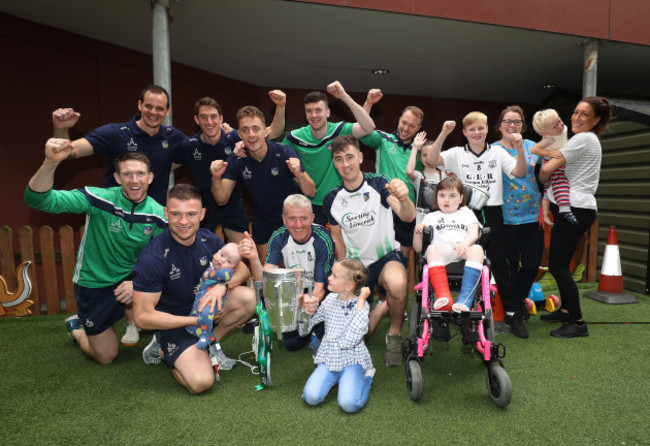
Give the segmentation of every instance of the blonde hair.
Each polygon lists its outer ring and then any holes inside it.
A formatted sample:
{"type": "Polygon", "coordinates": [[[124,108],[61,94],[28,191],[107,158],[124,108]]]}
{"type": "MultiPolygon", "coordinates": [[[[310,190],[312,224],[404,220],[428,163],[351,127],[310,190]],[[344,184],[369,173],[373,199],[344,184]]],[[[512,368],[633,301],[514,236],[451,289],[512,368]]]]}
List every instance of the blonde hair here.
{"type": "Polygon", "coordinates": [[[554,109],[550,108],[548,109],[540,110],[535,113],[532,120],[532,125],[536,133],[540,135],[551,127],[556,124],[556,120],[560,118],[558,112],[554,109]]]}
{"type": "Polygon", "coordinates": [[[469,127],[468,126],[478,122],[483,123],[487,125],[488,121],[487,116],[483,113],[478,111],[474,111],[469,113],[463,118],[462,122],[463,124],[463,128],[469,127]]]}
{"type": "Polygon", "coordinates": [[[339,265],[343,268],[346,281],[354,283],[354,293],[358,293],[365,284],[367,277],[367,272],[363,263],[356,259],[347,258],[339,260],[334,263],[339,265]]]}

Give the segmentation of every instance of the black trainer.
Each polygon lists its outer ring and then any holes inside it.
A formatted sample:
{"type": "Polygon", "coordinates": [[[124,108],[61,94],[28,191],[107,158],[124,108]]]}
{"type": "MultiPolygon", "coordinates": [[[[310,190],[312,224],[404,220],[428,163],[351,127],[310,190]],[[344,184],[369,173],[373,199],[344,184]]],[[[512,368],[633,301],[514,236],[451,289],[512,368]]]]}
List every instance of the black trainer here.
{"type": "Polygon", "coordinates": [[[505,315],[504,320],[505,323],[510,326],[512,334],[519,338],[526,339],[530,336],[527,328],[526,319],[507,315],[505,315]]]}
{"type": "Polygon", "coordinates": [[[558,309],[548,314],[540,315],[540,320],[547,322],[570,322],[572,317],[566,312],[561,311],[561,309],[558,309]]]}
{"type": "Polygon", "coordinates": [[[589,335],[587,324],[583,322],[571,322],[573,323],[568,323],[550,332],[551,336],[559,338],[588,337],[589,335]]]}

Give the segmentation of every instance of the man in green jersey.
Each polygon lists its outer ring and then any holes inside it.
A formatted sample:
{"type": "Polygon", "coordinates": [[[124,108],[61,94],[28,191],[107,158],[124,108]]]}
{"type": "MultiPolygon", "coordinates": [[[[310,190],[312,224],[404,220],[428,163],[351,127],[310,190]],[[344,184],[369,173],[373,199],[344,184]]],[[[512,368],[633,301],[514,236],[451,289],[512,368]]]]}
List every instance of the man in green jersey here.
{"type": "MultiPolygon", "coordinates": [[[[409,187],[409,198],[415,203],[415,192],[406,173],[406,166],[411,153],[413,139],[420,129],[425,113],[417,106],[408,106],[403,111],[398,121],[397,129],[392,133],[375,130],[361,140],[362,144],[376,150],[376,172],[385,175],[391,179],[399,178],[409,187]]],[[[415,220],[406,224],[397,218],[395,224],[396,239],[400,244],[403,252],[408,259],[412,245],[415,220]]],[[[363,107],[369,115],[371,109],[383,96],[380,89],[370,89],[363,107]]]]}
{"type": "Polygon", "coordinates": [[[325,225],[327,221],[322,211],[322,202],[326,194],[340,183],[341,179],[333,165],[329,145],[335,137],[346,134],[361,138],[374,130],[375,126],[374,122],[367,112],[349,96],[338,80],[327,86],[327,92],[344,102],[348,107],[357,121],[356,123],[339,122],[335,123],[327,122],[330,115],[327,97],[323,92],[315,91],[307,94],[304,99],[305,113],[308,125],[291,132],[286,136],[282,143],[288,146],[298,153],[306,171],[316,184],[316,195],[311,199],[315,216],[315,223],[325,225]]]}
{"type": "Polygon", "coordinates": [[[119,344],[113,324],[127,315],[127,321],[133,321],[132,299],[133,289],[130,275],[139,253],[153,237],[167,227],[163,207],[146,194],[153,179],[149,161],[145,155],[135,152],[124,153],[116,159],[114,178],[120,186],[109,188],[87,187],[71,191],[53,190],[54,174],[59,164],[69,156],[73,148],[69,140],[60,138],[50,138],[45,145],[45,161],[30,180],[26,189],[24,199],[26,204],[35,209],[53,213],[73,212],[86,214],[86,228],[77,256],[77,263],[73,277],[78,313],[66,319],[66,326],[70,335],[78,344],[83,352],[103,365],[111,363],[118,354],[119,344]]]}

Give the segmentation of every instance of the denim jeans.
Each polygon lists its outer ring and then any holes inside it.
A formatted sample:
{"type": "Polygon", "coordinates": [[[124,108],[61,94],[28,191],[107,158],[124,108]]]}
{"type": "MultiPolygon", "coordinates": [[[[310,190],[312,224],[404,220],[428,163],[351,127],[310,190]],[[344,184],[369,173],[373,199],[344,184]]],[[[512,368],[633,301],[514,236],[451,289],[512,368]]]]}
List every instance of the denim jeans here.
{"type": "Polygon", "coordinates": [[[317,405],[324,401],[331,389],[338,384],[338,404],[345,412],[352,413],[357,411],[364,406],[368,398],[369,392],[372,382],[372,377],[366,377],[364,370],[360,365],[351,365],[338,372],[332,372],[328,370],[324,363],[320,363],[308,379],[303,392],[302,398],[308,405],[317,405]]]}

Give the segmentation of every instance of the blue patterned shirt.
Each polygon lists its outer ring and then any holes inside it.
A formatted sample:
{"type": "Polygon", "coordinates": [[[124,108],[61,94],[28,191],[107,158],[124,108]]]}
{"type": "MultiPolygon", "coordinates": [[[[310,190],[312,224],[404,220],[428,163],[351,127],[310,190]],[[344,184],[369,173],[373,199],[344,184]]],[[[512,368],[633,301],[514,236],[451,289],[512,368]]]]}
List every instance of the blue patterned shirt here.
{"type": "Polygon", "coordinates": [[[338,293],[330,293],[325,298],[314,315],[310,318],[308,326],[300,326],[300,334],[305,335],[310,332],[315,325],[323,321],[325,322],[325,333],[313,363],[317,364],[324,363],[329,371],[335,372],[342,371],[346,366],[359,364],[365,371],[373,368],[371,357],[363,339],[368,330],[369,317],[369,304],[365,302],[365,306],[357,312],[358,297],[348,300],[338,300],[338,293]]]}

